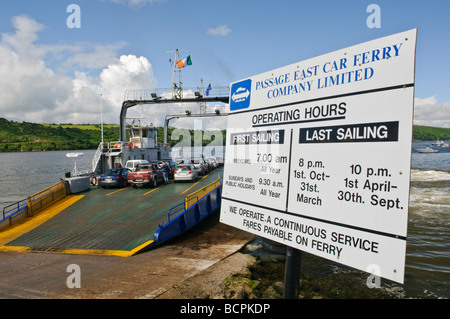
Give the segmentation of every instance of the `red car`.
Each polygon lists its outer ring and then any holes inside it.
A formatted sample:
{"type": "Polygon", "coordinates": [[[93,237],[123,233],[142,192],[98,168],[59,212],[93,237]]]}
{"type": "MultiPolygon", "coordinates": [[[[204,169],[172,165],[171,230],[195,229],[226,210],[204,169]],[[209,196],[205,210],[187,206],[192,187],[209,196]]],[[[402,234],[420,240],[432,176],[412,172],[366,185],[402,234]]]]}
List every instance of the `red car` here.
{"type": "Polygon", "coordinates": [[[153,163],[146,164],[139,164],[137,168],[136,172],[128,172],[128,181],[133,187],[142,186],[149,184],[153,187],[157,187],[158,183],[162,183],[164,181],[162,168],[161,170],[158,165],[153,163]]]}

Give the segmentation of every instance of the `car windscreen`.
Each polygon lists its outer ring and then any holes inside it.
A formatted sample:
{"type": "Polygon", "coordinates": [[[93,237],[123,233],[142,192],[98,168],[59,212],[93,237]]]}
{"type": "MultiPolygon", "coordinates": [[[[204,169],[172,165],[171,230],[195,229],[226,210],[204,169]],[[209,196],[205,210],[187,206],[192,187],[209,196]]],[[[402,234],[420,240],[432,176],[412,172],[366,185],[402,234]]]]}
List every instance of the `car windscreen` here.
{"type": "Polygon", "coordinates": [[[121,171],[122,170],[116,169],[109,169],[111,170],[107,170],[105,173],[105,175],[110,175],[108,176],[116,175],[120,175],[121,171]]]}

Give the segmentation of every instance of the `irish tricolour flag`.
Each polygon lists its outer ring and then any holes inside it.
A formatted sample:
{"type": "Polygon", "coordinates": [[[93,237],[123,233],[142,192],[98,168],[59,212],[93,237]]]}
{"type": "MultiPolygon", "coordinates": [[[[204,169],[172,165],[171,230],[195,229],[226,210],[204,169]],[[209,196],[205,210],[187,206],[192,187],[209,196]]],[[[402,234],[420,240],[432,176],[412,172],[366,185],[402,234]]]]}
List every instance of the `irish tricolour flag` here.
{"type": "Polygon", "coordinates": [[[179,68],[183,68],[187,66],[192,65],[192,63],[190,55],[188,57],[182,60],[177,61],[176,64],[178,67],[179,68]]]}

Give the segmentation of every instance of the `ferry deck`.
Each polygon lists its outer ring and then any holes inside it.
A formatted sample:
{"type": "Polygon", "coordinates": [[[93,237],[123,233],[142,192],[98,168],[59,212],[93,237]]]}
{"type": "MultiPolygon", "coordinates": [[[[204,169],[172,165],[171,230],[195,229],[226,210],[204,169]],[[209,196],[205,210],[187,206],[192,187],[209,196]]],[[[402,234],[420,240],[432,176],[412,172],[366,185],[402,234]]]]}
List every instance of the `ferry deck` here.
{"type": "Polygon", "coordinates": [[[208,191],[209,195],[197,193],[212,183],[219,184],[222,168],[217,168],[194,183],[188,182],[173,182],[153,188],[135,188],[131,187],[103,189],[97,186],[91,186],[90,190],[74,195],[69,195],[57,201],[36,215],[16,224],[0,232],[0,250],[36,252],[55,252],[81,254],[110,255],[128,257],[142,251],[150,249],[171,238],[178,236],[220,207],[220,189],[215,192],[208,191]],[[188,214],[188,206],[196,202],[198,207],[192,207],[192,214],[188,214]],[[201,196],[208,202],[202,205],[201,196]],[[190,204],[186,203],[186,198],[191,198],[190,204]],[[219,205],[211,205],[211,193],[213,202],[219,205]],[[194,193],[194,197],[187,195],[194,193]],[[180,209],[172,210],[178,206],[180,209]],[[162,233],[166,228],[168,232],[162,233]]]}

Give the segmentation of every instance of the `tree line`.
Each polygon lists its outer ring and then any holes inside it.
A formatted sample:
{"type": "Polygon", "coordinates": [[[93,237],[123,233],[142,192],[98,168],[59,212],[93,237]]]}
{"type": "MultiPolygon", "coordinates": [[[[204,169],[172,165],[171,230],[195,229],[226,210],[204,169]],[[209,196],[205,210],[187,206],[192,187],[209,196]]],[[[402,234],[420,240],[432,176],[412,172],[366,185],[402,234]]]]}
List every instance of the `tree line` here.
{"type": "MultiPolygon", "coordinates": [[[[97,149],[101,140],[101,124],[41,124],[25,122],[14,122],[0,117],[0,152],[50,151],[59,150],[68,150],[97,149]]],[[[191,145],[208,145],[215,137],[210,134],[199,133],[192,130],[186,130],[182,138],[190,137],[191,141],[191,145]],[[201,142],[197,141],[200,136],[201,142]],[[208,135],[208,138],[203,138],[208,135]]],[[[103,124],[103,137],[105,143],[115,142],[119,141],[120,131],[119,125],[115,124],[103,124]]],[[[168,135],[169,145],[174,146],[182,139],[177,136],[176,140],[170,139],[175,128],[168,128],[168,135]]],[[[158,126],[157,131],[157,143],[164,143],[164,128],[158,126]]],[[[222,132],[222,140],[225,141],[225,129],[222,132]]]]}
{"type": "MultiPolygon", "coordinates": [[[[13,122],[0,117],[0,152],[48,151],[59,150],[69,150],[96,149],[101,141],[101,124],[41,124],[25,122],[13,122]]],[[[413,128],[413,140],[420,141],[450,140],[450,128],[441,128],[415,125],[413,128]]],[[[210,144],[215,138],[212,134],[199,133],[192,130],[187,130],[183,137],[190,136],[191,140],[191,145],[199,145],[200,142],[203,146],[210,144]]],[[[120,126],[116,124],[103,124],[104,142],[114,142],[119,140],[120,126]]],[[[176,140],[171,138],[175,128],[168,128],[168,137],[169,145],[172,146],[180,142],[179,131],[173,136],[177,136],[176,140]]],[[[164,143],[164,129],[161,127],[157,127],[157,143],[164,143]]],[[[226,131],[222,130],[222,140],[224,144],[226,131]]]]}
{"type": "Polygon", "coordinates": [[[450,140],[450,128],[441,128],[437,127],[421,126],[415,125],[413,128],[413,140],[418,141],[427,141],[446,140],[450,140]]]}

